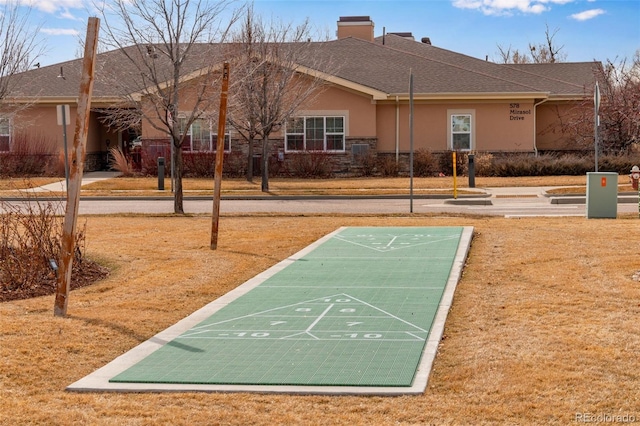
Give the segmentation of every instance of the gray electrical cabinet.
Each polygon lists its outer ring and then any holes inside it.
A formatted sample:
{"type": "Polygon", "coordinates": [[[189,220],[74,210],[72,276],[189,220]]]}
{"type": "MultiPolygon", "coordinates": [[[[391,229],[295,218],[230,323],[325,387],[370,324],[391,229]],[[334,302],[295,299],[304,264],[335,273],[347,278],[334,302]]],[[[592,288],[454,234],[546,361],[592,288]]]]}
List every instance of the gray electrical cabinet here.
{"type": "Polygon", "coordinates": [[[586,204],[586,214],[587,218],[617,218],[618,179],[618,174],[614,172],[587,172],[587,179],[586,204]]]}

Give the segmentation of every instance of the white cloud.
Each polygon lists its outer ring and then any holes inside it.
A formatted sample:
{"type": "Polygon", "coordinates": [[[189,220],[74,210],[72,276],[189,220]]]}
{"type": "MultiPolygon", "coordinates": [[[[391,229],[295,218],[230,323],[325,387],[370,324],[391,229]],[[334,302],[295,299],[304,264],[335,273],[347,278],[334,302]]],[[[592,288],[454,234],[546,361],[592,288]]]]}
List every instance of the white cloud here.
{"type": "Polygon", "coordinates": [[[467,9],[478,10],[482,12],[486,15],[509,15],[518,12],[528,14],[540,14],[550,9],[549,5],[556,4],[567,4],[576,0],[452,0],[453,6],[458,8],[467,9]]]}
{"type": "MultiPolygon", "coordinates": [[[[46,13],[53,13],[70,9],[84,9],[86,6],[86,0],[17,0],[21,4],[46,13]]],[[[7,3],[7,0],[0,0],[0,3],[7,3]]]]}
{"type": "Polygon", "coordinates": [[[79,31],[75,30],[76,29],[60,28],[41,28],[40,31],[41,32],[49,35],[56,36],[64,35],[77,36],[79,35],[79,31]]]}
{"type": "Polygon", "coordinates": [[[584,21],[592,19],[596,17],[605,13],[606,12],[602,9],[590,9],[592,10],[587,10],[582,12],[570,15],[571,18],[580,21],[584,21]]]}

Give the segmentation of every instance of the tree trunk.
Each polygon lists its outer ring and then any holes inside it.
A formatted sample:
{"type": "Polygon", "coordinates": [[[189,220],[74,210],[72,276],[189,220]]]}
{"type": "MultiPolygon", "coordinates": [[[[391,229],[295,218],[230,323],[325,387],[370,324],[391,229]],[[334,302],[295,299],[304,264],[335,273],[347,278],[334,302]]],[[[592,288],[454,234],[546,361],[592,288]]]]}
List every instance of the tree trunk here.
{"type": "Polygon", "coordinates": [[[183,201],[182,177],[183,171],[182,150],[181,145],[176,146],[176,142],[174,140],[173,144],[174,148],[172,159],[174,166],[174,178],[175,182],[174,191],[174,213],[179,214],[184,214],[183,201]]]}
{"type": "Polygon", "coordinates": [[[269,181],[268,183],[269,175],[268,169],[269,159],[269,140],[268,135],[264,135],[262,142],[262,187],[261,185],[262,192],[269,192],[269,181]]]}
{"type": "Polygon", "coordinates": [[[251,138],[248,142],[247,166],[246,171],[246,180],[249,182],[253,182],[253,172],[254,174],[253,167],[253,138],[251,138]]]}

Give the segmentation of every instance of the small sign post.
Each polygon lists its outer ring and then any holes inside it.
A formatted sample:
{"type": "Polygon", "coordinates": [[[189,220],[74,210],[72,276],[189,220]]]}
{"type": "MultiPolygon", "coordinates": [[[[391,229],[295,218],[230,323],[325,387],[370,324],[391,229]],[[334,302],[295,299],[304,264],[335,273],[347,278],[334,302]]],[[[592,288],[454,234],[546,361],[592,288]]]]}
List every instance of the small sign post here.
{"type": "Polygon", "coordinates": [[[69,183],[69,171],[67,137],[67,127],[70,123],[70,110],[69,105],[57,105],[57,124],[62,126],[63,132],[63,143],[64,155],[65,177],[66,186],[65,188],[65,192],[68,193],[69,183]]]}

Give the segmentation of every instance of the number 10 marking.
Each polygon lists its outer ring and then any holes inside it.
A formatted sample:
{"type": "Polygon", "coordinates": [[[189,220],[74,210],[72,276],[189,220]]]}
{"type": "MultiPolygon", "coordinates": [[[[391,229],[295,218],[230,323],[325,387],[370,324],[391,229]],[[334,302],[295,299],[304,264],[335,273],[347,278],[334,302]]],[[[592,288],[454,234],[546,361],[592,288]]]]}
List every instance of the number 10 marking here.
{"type": "Polygon", "coordinates": [[[236,337],[247,337],[247,335],[250,337],[268,337],[270,333],[266,332],[255,332],[248,335],[248,333],[244,332],[234,332],[236,333],[231,333],[236,337]]]}
{"type": "MultiPolygon", "coordinates": [[[[363,337],[366,339],[375,339],[382,338],[382,334],[374,333],[368,333],[363,335],[363,337]]],[[[360,334],[356,333],[351,333],[353,334],[346,334],[345,337],[352,338],[358,338],[360,334]]]]}

